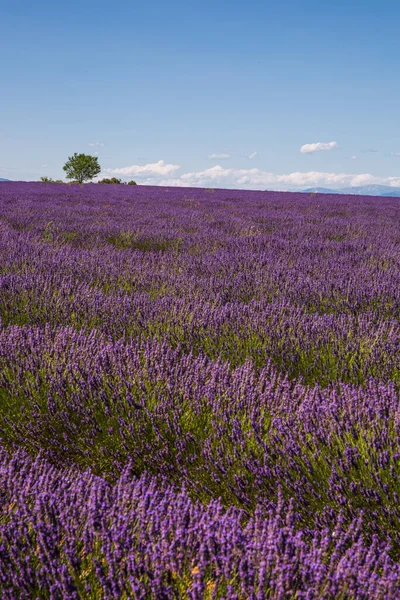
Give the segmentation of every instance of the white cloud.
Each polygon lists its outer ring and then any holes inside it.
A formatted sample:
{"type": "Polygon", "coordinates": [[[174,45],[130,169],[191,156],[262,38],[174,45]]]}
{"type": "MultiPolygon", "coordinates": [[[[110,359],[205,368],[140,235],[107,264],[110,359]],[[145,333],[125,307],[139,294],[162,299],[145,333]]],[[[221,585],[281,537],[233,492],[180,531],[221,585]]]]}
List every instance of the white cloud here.
{"type": "Polygon", "coordinates": [[[302,153],[313,153],[323,151],[328,151],[338,147],[338,146],[337,142],[333,141],[329,142],[319,142],[307,144],[301,146],[300,151],[302,153]]]}
{"type": "Polygon", "coordinates": [[[358,158],[356,157],[358,156],[354,155],[349,158],[352,160],[354,160],[358,158]]]}
{"type": "Polygon", "coordinates": [[[218,154],[214,154],[216,153],[208,155],[209,160],[210,159],[227,159],[231,158],[231,155],[227,153],[222,153],[218,154]]]}
{"type": "Polygon", "coordinates": [[[389,155],[396,157],[400,157],[400,152],[393,152],[389,155]]]}
{"type": "Polygon", "coordinates": [[[180,165],[170,164],[166,164],[164,160],[161,160],[155,163],[151,163],[144,165],[133,165],[125,167],[111,169],[113,168],[106,169],[107,173],[115,175],[130,176],[147,176],[154,177],[167,176],[180,169],[180,165]]]}
{"type": "Polygon", "coordinates": [[[90,147],[104,147],[105,144],[102,142],[92,142],[88,144],[90,147]]]}
{"type": "Polygon", "coordinates": [[[253,152],[249,154],[244,154],[244,156],[250,160],[251,160],[256,157],[258,153],[257,152],[253,152]]]}
{"type": "Polygon", "coordinates": [[[186,173],[177,178],[171,178],[160,180],[159,185],[186,187],[218,187],[252,189],[279,189],[283,190],[322,186],[335,188],[356,186],[370,184],[381,184],[395,187],[400,186],[400,177],[380,177],[369,174],[350,174],[312,171],[306,172],[295,172],[284,174],[278,174],[265,171],[256,168],[246,169],[223,168],[220,164],[201,171],[186,173]]]}
{"type": "Polygon", "coordinates": [[[48,164],[44,164],[40,166],[43,168],[47,168],[48,166],[48,164]]]}
{"type": "Polygon", "coordinates": [[[200,171],[190,171],[177,176],[177,171],[181,168],[178,164],[167,164],[164,160],[143,165],[133,165],[125,167],[104,169],[98,179],[111,176],[134,177],[141,185],[156,185],[186,187],[210,187],[263,190],[267,189],[284,190],[298,190],[310,187],[322,187],[337,188],[376,184],[400,187],[400,176],[392,177],[375,176],[369,173],[342,173],[311,171],[299,171],[287,173],[275,173],[255,168],[229,168],[218,164],[200,171]]]}

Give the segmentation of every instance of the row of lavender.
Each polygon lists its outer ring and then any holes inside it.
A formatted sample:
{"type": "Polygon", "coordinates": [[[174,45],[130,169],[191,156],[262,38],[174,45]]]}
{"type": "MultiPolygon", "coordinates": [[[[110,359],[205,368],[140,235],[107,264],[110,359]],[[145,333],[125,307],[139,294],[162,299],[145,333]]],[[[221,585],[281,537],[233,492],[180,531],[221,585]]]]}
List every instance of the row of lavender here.
{"type": "Polygon", "coordinates": [[[177,492],[166,484],[147,477],[134,480],[128,466],[113,486],[92,474],[54,468],[42,459],[33,461],[20,452],[11,458],[0,452],[0,482],[2,493],[0,509],[0,589],[3,600],[42,598],[66,600],[118,599],[163,600],[182,598],[197,600],[219,598],[229,600],[253,600],[297,598],[312,600],[319,598],[396,599],[400,593],[400,567],[388,556],[389,547],[375,538],[367,546],[361,536],[362,518],[355,519],[348,527],[339,516],[333,527],[306,531],[297,528],[294,510],[281,499],[267,511],[259,507],[249,520],[237,509],[224,509],[218,501],[211,502],[207,507],[192,501],[185,491],[177,492]]]}
{"type": "Polygon", "coordinates": [[[397,199],[325,197],[273,193],[151,188],[2,184],[0,197],[0,434],[2,442],[1,593],[4,598],[298,598],[395,598],[399,596],[400,518],[400,416],[399,403],[400,211],[397,199]],[[43,455],[35,464],[27,456],[43,455]]]}
{"type": "Polygon", "coordinates": [[[108,342],[94,332],[90,336],[65,328],[56,331],[15,327],[6,329],[0,336],[1,438],[7,447],[23,446],[33,454],[42,452],[56,464],[78,465],[111,480],[129,463],[137,477],[146,472],[178,484],[184,482],[192,496],[206,502],[219,497],[226,506],[236,505],[251,516],[257,505],[268,507],[280,490],[286,499],[292,498],[300,519],[305,526],[328,525],[341,513],[348,524],[362,509],[367,517],[364,528],[366,535],[378,534],[382,540],[391,540],[394,555],[400,555],[400,410],[397,386],[370,380],[364,389],[350,384],[310,388],[279,374],[271,364],[256,372],[249,362],[233,370],[225,363],[215,362],[201,355],[195,356],[156,342],[136,343],[108,342]]]}

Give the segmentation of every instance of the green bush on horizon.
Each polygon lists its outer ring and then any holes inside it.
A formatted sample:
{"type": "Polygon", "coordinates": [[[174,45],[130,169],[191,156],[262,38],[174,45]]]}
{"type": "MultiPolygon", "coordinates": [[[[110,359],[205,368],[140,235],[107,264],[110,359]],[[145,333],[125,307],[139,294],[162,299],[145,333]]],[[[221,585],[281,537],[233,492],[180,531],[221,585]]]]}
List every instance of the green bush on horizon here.
{"type": "Polygon", "coordinates": [[[111,177],[113,178],[105,178],[99,181],[98,180],[98,184],[122,184],[122,180],[115,177],[111,177]]]}

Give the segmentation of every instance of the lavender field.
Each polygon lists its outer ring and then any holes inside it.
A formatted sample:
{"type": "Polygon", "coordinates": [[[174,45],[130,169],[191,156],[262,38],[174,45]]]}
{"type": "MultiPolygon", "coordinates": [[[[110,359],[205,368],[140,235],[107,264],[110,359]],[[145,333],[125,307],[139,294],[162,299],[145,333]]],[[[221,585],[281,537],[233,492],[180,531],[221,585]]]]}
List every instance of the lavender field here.
{"type": "Polygon", "coordinates": [[[331,195],[156,187],[0,183],[0,599],[123,600],[399,599],[400,587],[400,199],[331,195]]]}

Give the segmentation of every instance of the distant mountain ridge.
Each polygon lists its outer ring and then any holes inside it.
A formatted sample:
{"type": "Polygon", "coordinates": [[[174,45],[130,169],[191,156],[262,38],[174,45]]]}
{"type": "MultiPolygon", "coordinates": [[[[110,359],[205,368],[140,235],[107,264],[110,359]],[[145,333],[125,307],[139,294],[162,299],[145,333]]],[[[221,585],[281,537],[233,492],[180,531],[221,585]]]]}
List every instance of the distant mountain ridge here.
{"type": "Polygon", "coordinates": [[[325,188],[321,187],[309,188],[301,191],[308,193],[315,193],[357,195],[365,195],[387,197],[400,197],[400,188],[394,188],[389,186],[379,185],[366,185],[364,186],[358,186],[336,189],[325,188]]]}
{"type": "Polygon", "coordinates": [[[8,179],[0,178],[0,181],[6,182],[9,181],[8,179]]]}

